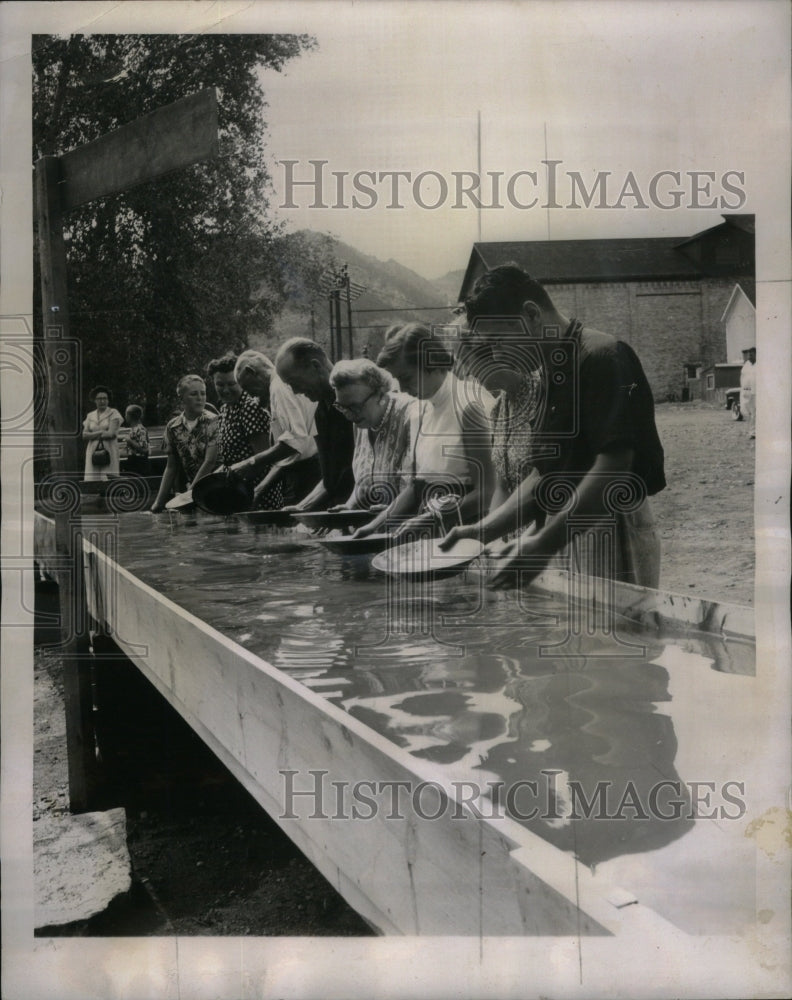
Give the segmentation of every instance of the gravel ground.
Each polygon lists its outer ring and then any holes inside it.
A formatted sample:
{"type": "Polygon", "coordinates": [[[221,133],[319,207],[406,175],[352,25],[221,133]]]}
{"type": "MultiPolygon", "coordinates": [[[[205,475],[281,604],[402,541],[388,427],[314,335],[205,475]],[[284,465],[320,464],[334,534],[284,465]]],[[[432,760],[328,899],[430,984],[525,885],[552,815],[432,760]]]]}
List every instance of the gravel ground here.
{"type": "MultiPolygon", "coordinates": [[[[131,668],[113,676],[117,710],[110,713],[110,724],[101,735],[108,782],[103,808],[124,805],[127,814],[128,842],[135,884],[131,893],[88,922],[45,930],[47,934],[86,935],[202,934],[213,935],[359,935],[372,933],[186,726],[131,668]]],[[[652,500],[663,543],[661,588],[745,605],[753,602],[754,546],[753,523],[754,448],[746,424],[733,422],[725,409],[696,403],[659,405],[656,418],[665,449],[668,488],[652,500]]],[[[60,663],[53,653],[39,644],[36,657],[35,700],[34,818],[68,809],[60,663]]],[[[54,600],[52,586],[37,594],[43,605],[54,600]]]]}

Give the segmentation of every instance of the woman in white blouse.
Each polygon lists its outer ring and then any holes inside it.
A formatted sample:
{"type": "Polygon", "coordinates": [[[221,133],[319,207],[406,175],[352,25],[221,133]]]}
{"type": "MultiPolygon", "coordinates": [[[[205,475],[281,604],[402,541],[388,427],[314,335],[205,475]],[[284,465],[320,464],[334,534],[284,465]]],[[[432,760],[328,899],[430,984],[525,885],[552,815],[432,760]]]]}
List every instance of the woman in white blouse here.
{"type": "Polygon", "coordinates": [[[454,358],[443,342],[425,325],[411,323],[390,334],[377,360],[378,366],[386,369],[397,379],[402,390],[418,398],[411,439],[412,452],[408,465],[408,483],[385,512],[356,533],[361,536],[377,531],[386,523],[399,534],[433,524],[432,501],[447,496],[458,497],[458,516],[463,522],[474,521],[487,510],[494,486],[494,475],[491,456],[491,431],[488,412],[494,402],[490,394],[478,383],[461,381],[453,372],[454,358]]]}
{"type": "Polygon", "coordinates": [[[123,421],[121,413],[110,406],[110,392],[105,386],[97,386],[91,390],[89,396],[96,408],[88,414],[83,423],[82,437],[87,443],[84,472],[84,481],[108,480],[109,476],[119,476],[119,457],[118,431],[123,421]],[[94,464],[94,455],[97,449],[106,451],[110,458],[102,465],[94,464]]]}

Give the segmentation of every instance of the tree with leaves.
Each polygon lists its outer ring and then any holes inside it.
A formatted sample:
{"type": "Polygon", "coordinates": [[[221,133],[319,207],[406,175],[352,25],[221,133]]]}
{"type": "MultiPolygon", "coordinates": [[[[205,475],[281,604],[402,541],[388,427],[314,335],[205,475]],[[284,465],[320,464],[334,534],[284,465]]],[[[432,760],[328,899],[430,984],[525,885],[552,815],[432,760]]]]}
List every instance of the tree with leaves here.
{"type": "Polygon", "coordinates": [[[142,396],[166,401],[157,417],[164,420],[178,377],[188,371],[201,371],[210,357],[229,349],[244,349],[251,334],[266,335],[282,302],[283,279],[279,271],[273,275],[274,294],[254,294],[273,267],[273,248],[280,231],[268,218],[269,177],[265,157],[265,97],[257,71],[265,67],[281,71],[288,61],[315,46],[315,40],[305,35],[74,35],[64,38],[47,35],[33,38],[33,159],[69,151],[167,104],[211,86],[218,94],[220,155],[215,159],[75,209],[65,218],[72,332],[82,345],[83,389],[98,381],[113,386],[115,406],[142,396]]]}

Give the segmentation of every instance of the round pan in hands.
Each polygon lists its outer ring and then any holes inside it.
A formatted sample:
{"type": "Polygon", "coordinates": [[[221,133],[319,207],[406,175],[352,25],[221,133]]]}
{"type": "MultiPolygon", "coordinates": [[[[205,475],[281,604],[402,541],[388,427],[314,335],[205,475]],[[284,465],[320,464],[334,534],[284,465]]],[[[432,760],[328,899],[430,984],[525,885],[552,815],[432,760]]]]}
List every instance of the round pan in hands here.
{"type": "Polygon", "coordinates": [[[246,482],[235,476],[230,476],[223,470],[218,470],[204,477],[194,484],[192,491],[194,501],[199,508],[208,513],[222,515],[232,515],[250,509],[252,502],[252,487],[246,482]]]}
{"type": "Polygon", "coordinates": [[[290,512],[277,509],[272,510],[246,510],[239,512],[238,516],[249,523],[256,525],[285,526],[292,526],[294,523],[292,515],[290,512]]]}
{"type": "Polygon", "coordinates": [[[171,498],[165,505],[165,509],[169,511],[183,511],[185,512],[193,510],[195,506],[195,502],[193,498],[192,491],[188,491],[180,493],[171,498]]]}
{"type": "Polygon", "coordinates": [[[345,536],[327,537],[318,539],[319,543],[328,549],[342,555],[349,555],[368,554],[380,552],[396,541],[393,536],[387,533],[376,533],[360,538],[345,536]]]}
{"type": "Polygon", "coordinates": [[[452,575],[461,571],[482,554],[484,547],[480,541],[473,539],[461,539],[445,551],[439,548],[439,539],[420,539],[420,540],[392,547],[376,556],[372,561],[374,568],[391,576],[399,576],[417,580],[426,578],[452,575]]]}
{"type": "Polygon", "coordinates": [[[312,529],[352,527],[358,527],[366,524],[376,516],[377,512],[356,509],[345,511],[330,511],[294,512],[292,516],[300,523],[312,529]]]}

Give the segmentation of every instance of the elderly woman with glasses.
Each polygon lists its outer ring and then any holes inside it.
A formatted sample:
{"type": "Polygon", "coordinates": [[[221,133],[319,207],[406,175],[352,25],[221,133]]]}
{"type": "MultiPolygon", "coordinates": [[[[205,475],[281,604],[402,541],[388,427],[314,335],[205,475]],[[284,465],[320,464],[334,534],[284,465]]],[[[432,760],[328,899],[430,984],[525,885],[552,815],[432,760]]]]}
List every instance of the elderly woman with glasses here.
{"type": "Polygon", "coordinates": [[[355,429],[355,442],[352,466],[355,483],[354,489],[347,501],[336,509],[368,509],[386,506],[395,499],[405,484],[405,469],[409,462],[411,421],[415,420],[417,403],[413,397],[397,391],[391,375],[368,359],[356,359],[337,362],[330,373],[330,382],[336,397],[335,407],[351,421],[355,429]]]}

